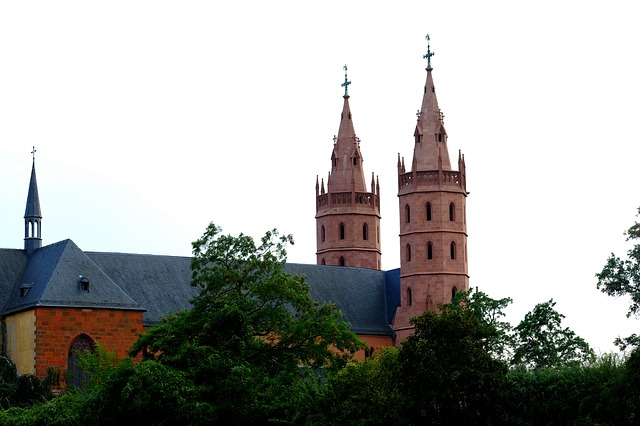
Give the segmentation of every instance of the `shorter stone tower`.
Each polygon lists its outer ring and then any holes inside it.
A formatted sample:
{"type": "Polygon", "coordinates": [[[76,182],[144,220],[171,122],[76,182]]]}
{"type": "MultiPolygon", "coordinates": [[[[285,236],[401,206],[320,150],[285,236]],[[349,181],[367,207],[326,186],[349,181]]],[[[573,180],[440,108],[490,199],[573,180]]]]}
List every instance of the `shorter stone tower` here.
{"type": "Polygon", "coordinates": [[[36,176],[35,167],[35,148],[33,148],[32,153],[33,158],[32,169],[24,218],[25,222],[24,250],[28,256],[34,251],[42,247],[42,239],[41,224],[42,218],[39,200],[36,176]]]}
{"type": "Polygon", "coordinates": [[[395,315],[393,326],[398,342],[413,333],[413,327],[410,323],[410,319],[428,310],[435,310],[438,304],[450,302],[457,291],[468,290],[466,210],[466,171],[464,157],[458,153],[458,170],[452,170],[447,145],[448,136],[444,126],[444,116],[439,108],[432,76],[431,58],[433,54],[428,45],[428,52],[424,57],[428,59],[427,76],[422,103],[414,133],[415,140],[413,158],[410,172],[405,169],[404,158],[398,157],[398,191],[400,215],[400,241],[401,267],[400,274],[401,304],[395,315]]]}
{"type": "Polygon", "coordinates": [[[374,269],[381,269],[380,218],[379,182],[372,173],[371,191],[367,191],[363,168],[363,159],[360,149],[360,140],[355,133],[349,103],[347,69],[345,64],[345,80],[342,85],[345,89],[343,107],[338,135],[334,139],[334,143],[331,159],[331,171],[327,178],[327,182],[316,180],[316,214],[317,240],[317,264],[323,265],[346,266],[374,269]]]}

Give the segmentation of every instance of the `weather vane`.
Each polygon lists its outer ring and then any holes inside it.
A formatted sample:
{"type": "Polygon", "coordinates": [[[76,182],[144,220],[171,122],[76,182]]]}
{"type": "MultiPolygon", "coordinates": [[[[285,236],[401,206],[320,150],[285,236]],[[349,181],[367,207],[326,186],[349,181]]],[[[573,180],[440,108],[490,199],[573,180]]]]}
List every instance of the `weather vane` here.
{"type": "Polygon", "coordinates": [[[340,85],[345,88],[345,92],[344,96],[347,97],[348,95],[348,85],[352,84],[351,83],[347,78],[347,65],[345,64],[343,68],[345,72],[345,82],[340,85]]]}
{"type": "Polygon", "coordinates": [[[33,159],[34,161],[35,159],[35,155],[36,151],[35,146],[32,146],[32,151],[31,151],[33,159]]]}
{"type": "Polygon", "coordinates": [[[430,51],[430,37],[427,33],[426,39],[428,43],[428,49],[427,54],[423,55],[423,58],[425,58],[428,60],[428,64],[427,69],[431,69],[431,63],[430,61],[432,56],[436,55],[435,54],[434,52],[430,51]]]}

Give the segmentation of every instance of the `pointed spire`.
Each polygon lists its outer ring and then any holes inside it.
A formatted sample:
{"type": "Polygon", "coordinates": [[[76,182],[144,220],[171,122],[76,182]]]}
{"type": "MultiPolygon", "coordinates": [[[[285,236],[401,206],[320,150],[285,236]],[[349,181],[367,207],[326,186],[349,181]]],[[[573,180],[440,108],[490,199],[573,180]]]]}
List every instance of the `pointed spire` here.
{"type": "MultiPolygon", "coordinates": [[[[414,134],[415,139],[414,162],[417,166],[419,170],[436,170],[438,167],[438,153],[442,147],[442,166],[443,170],[451,170],[451,168],[447,146],[447,135],[444,125],[444,115],[440,109],[438,103],[432,76],[432,70],[430,59],[434,54],[430,49],[430,45],[428,45],[428,51],[423,57],[428,60],[427,75],[421,108],[417,114],[418,120],[414,134]]],[[[431,40],[428,35],[427,41],[431,40]]]]}
{"type": "Polygon", "coordinates": [[[362,156],[359,144],[360,141],[355,132],[349,102],[349,96],[347,93],[347,88],[351,83],[347,78],[346,72],[347,68],[345,64],[345,82],[340,86],[345,87],[345,92],[338,135],[334,137],[334,146],[332,154],[332,171],[330,180],[332,192],[354,191],[359,192],[366,192],[366,183],[362,166],[362,156]]]}
{"type": "Polygon", "coordinates": [[[36,150],[34,146],[32,152],[33,161],[30,181],[24,218],[25,220],[25,251],[29,254],[42,246],[41,233],[41,221],[42,217],[39,199],[35,167],[35,154],[36,150]]]}

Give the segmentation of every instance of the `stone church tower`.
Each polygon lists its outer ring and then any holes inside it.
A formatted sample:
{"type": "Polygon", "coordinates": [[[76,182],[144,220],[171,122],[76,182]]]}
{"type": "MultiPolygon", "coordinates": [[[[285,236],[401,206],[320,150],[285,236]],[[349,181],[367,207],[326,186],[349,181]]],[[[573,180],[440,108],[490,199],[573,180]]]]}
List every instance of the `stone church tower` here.
{"type": "Polygon", "coordinates": [[[427,75],[422,104],[419,112],[414,134],[415,142],[411,170],[406,171],[404,159],[398,156],[398,191],[400,215],[400,256],[401,260],[400,277],[401,305],[397,310],[393,325],[397,341],[401,341],[414,331],[409,319],[428,310],[435,310],[439,303],[448,302],[457,291],[468,290],[467,241],[466,224],[466,174],[464,157],[458,153],[458,171],[452,169],[447,144],[448,136],[444,126],[444,116],[439,108],[432,76],[431,58],[433,54],[428,45],[428,52],[424,57],[428,59],[427,75]]]}
{"type": "Polygon", "coordinates": [[[349,104],[348,85],[352,83],[347,80],[347,67],[345,66],[345,80],[342,85],[345,89],[343,106],[338,134],[334,139],[334,144],[331,156],[331,170],[327,178],[326,189],[324,179],[320,182],[316,179],[316,215],[317,241],[317,265],[348,266],[380,270],[381,266],[379,183],[372,173],[371,184],[371,191],[367,191],[363,168],[363,158],[360,149],[360,139],[356,136],[349,104]]]}

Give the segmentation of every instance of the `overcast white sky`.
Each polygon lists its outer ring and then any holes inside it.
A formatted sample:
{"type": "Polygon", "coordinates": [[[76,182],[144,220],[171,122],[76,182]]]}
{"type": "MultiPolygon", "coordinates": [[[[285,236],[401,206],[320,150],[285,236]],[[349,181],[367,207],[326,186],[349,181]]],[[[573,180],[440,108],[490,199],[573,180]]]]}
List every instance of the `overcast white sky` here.
{"type": "Polygon", "coordinates": [[[426,33],[431,35],[433,75],[448,134],[451,157],[461,148],[466,157],[469,196],[467,206],[470,283],[496,298],[512,296],[509,319],[514,326],[537,304],[553,298],[567,325],[601,351],[611,350],[613,338],[639,330],[640,320],[624,318],[629,303],[598,292],[595,276],[612,250],[623,255],[629,247],[622,233],[632,224],[640,199],[638,175],[640,93],[637,8],[633,1],[442,2],[408,1],[297,2],[127,1],[100,2],[70,1],[1,2],[0,11],[0,247],[22,247],[25,202],[31,164],[31,147],[35,145],[45,245],[71,237],[83,250],[186,255],[211,220],[233,235],[242,232],[258,237],[272,227],[293,235],[296,243],[289,251],[290,262],[315,263],[315,181],[329,172],[333,136],[338,130],[342,99],[343,64],[349,67],[351,107],[364,158],[365,176],[379,175],[382,199],[383,269],[399,267],[397,154],[411,159],[416,111],[420,106],[425,77],[426,33]]]}

